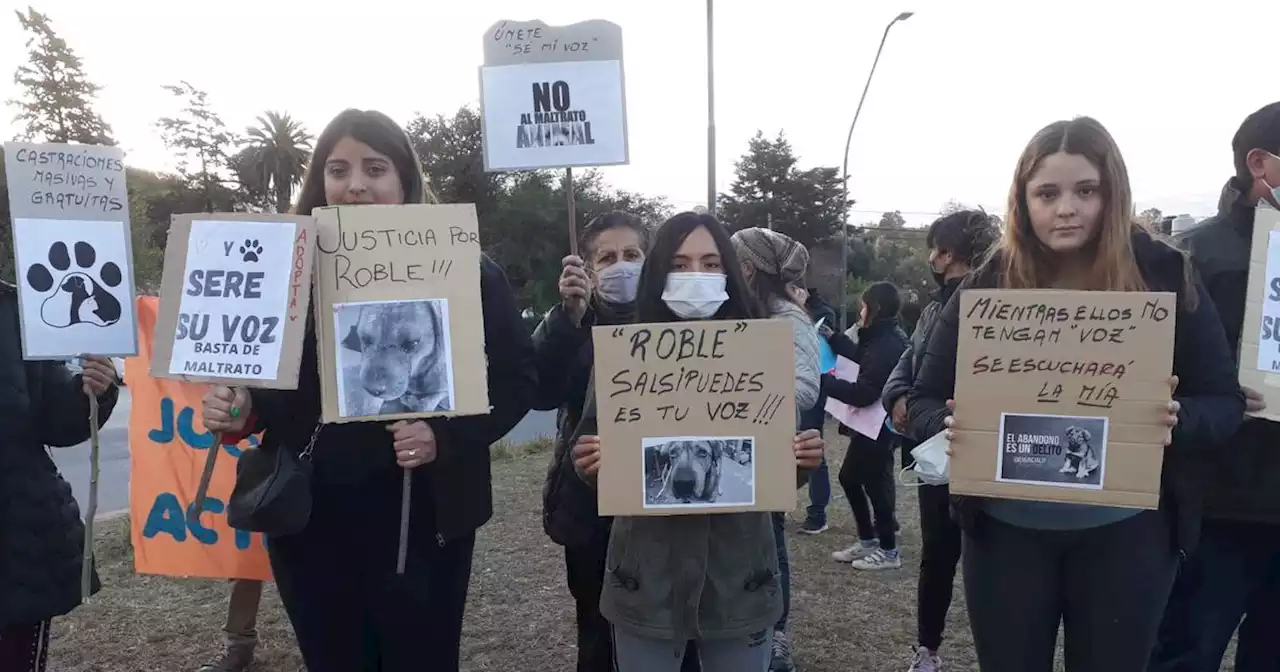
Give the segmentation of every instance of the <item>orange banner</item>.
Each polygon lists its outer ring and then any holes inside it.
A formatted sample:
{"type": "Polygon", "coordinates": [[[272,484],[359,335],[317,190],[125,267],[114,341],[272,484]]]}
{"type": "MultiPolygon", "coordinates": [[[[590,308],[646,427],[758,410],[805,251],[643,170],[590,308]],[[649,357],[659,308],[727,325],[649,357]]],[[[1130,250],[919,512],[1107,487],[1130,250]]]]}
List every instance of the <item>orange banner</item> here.
{"type": "Polygon", "coordinates": [[[231,529],[226,522],[225,507],[235,482],[236,461],[243,449],[257,445],[258,437],[250,437],[238,446],[222,446],[202,512],[189,511],[213,437],[200,423],[200,405],[207,386],[154,378],[148,374],[159,302],[155,297],[138,297],[139,356],[126,359],[124,379],[133,400],[128,427],[131,458],[130,510],[136,572],[185,577],[271,579],[270,570],[262,535],[231,529]]]}

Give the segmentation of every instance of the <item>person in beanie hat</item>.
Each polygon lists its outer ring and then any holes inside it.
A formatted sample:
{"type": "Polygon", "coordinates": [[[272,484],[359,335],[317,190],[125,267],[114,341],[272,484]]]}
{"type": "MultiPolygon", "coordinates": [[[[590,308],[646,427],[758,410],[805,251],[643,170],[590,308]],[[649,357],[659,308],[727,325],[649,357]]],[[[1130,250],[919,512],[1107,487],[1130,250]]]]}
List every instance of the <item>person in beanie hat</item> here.
{"type": "MultiPolygon", "coordinates": [[[[819,398],[819,348],[817,332],[800,296],[788,288],[802,287],[810,255],[804,246],[786,235],[768,229],[748,228],[736,232],[731,239],[748,285],[770,317],[790,320],[794,330],[797,430],[801,431],[801,415],[816,406],[819,398]]],[[[785,513],[773,513],[773,521],[783,599],[783,612],[774,629],[770,671],[775,672],[792,672],[795,668],[786,629],[789,612],[791,575],[784,528],[785,513]]]]}

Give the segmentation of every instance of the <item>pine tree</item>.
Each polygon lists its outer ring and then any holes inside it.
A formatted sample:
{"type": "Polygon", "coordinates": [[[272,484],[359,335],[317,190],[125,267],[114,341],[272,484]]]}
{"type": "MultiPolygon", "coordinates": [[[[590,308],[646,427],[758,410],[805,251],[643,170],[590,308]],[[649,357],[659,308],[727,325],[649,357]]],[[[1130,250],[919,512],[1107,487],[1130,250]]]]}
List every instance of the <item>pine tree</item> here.
{"type": "Polygon", "coordinates": [[[22,27],[27,33],[28,63],[18,66],[13,80],[21,89],[22,97],[7,102],[20,110],[14,119],[25,127],[24,139],[51,142],[115,145],[110,126],[93,110],[93,100],[101,87],[88,80],[81,60],[62,38],[55,33],[47,16],[29,7],[26,14],[15,12],[22,27]]]}

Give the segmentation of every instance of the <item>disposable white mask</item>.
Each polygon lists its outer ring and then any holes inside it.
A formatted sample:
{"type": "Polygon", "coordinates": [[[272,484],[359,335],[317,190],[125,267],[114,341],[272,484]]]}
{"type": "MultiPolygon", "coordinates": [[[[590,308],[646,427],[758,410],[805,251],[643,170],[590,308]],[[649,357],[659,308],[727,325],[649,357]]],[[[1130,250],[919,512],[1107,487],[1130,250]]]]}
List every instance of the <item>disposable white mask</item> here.
{"type": "Polygon", "coordinates": [[[949,457],[947,453],[949,442],[945,437],[945,430],[918,445],[910,452],[914,460],[912,465],[902,470],[900,475],[905,475],[909,471],[914,471],[918,482],[912,483],[902,482],[909,487],[915,487],[921,485],[946,485],[949,481],[949,457]]]}
{"type": "Polygon", "coordinates": [[[642,264],[637,262],[620,261],[598,272],[597,277],[597,291],[600,297],[608,302],[618,304],[626,304],[635,301],[637,294],[639,278],[641,274],[642,264]]]}
{"type": "Polygon", "coordinates": [[[726,276],[722,274],[689,272],[672,272],[667,275],[662,298],[670,310],[682,319],[705,319],[714,316],[728,298],[726,290],[726,276]]]}

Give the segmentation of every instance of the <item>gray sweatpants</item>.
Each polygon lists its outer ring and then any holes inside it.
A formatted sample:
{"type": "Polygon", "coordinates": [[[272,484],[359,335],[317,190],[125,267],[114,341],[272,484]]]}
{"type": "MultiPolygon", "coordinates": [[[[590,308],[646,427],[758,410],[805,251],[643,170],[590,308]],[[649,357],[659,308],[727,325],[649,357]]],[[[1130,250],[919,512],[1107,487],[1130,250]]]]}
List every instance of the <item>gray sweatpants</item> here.
{"type": "MultiPolygon", "coordinates": [[[[745,638],[726,640],[697,640],[697,648],[700,658],[702,672],[767,672],[771,659],[771,647],[772,631],[765,630],[745,638]]],[[[672,641],[652,639],[637,636],[615,627],[613,631],[615,663],[615,672],[680,672],[685,647],[677,647],[672,641]]]]}

